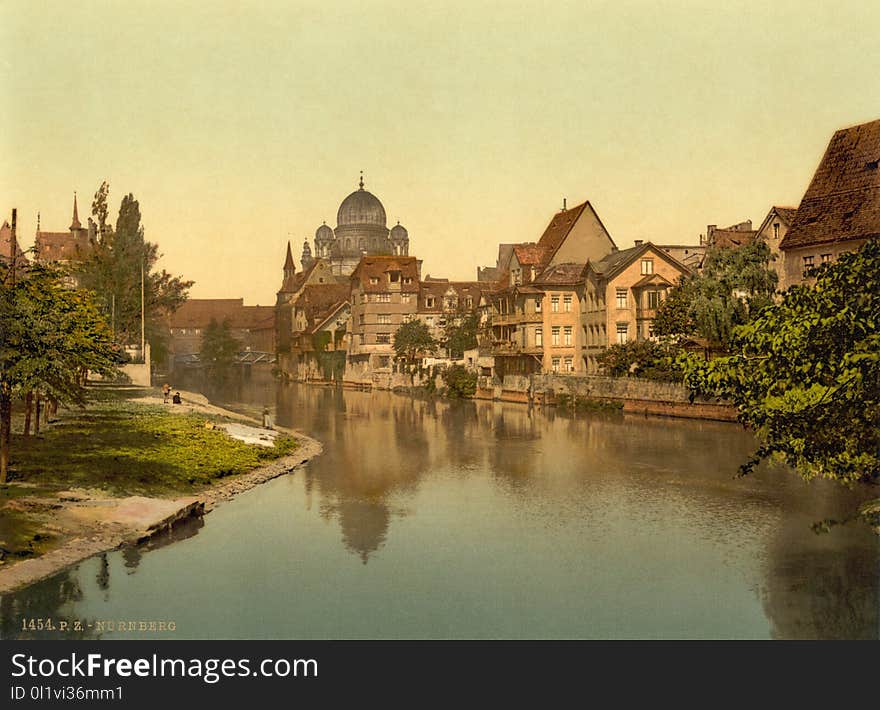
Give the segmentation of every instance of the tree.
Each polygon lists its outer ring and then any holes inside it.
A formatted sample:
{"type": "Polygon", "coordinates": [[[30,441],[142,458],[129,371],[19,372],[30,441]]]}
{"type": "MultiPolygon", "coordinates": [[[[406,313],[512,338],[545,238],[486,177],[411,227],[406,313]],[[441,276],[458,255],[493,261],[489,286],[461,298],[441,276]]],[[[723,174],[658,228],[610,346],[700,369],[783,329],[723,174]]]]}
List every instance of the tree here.
{"type": "Polygon", "coordinates": [[[115,229],[107,222],[109,186],[106,180],[97,191],[92,206],[92,213],[97,222],[96,236],[89,254],[76,271],[80,285],[95,292],[102,309],[110,323],[117,342],[126,345],[140,341],[141,313],[141,277],[143,268],[145,329],[147,338],[157,355],[163,353],[164,318],[172,313],[185,301],[192,282],[170,274],[166,270],[156,271],[155,267],[160,255],[156,244],[145,241],[139,204],[132,194],[125,195],[121,201],[115,229]]]}
{"type": "Polygon", "coordinates": [[[437,347],[437,343],[426,324],[420,320],[411,320],[401,324],[394,336],[393,348],[397,357],[407,363],[412,374],[412,365],[425,354],[432,352],[437,347]]]}
{"type": "Polygon", "coordinates": [[[70,289],[64,285],[62,271],[35,262],[15,275],[5,262],[0,265],[2,292],[0,296],[0,482],[6,482],[11,438],[12,399],[17,396],[36,390],[55,400],[82,404],[85,399],[85,382],[87,372],[110,376],[116,373],[117,352],[112,340],[110,331],[90,292],[70,289]]]}
{"type": "Polygon", "coordinates": [[[772,302],[778,279],[775,271],[769,267],[771,256],[769,248],[762,240],[734,249],[715,248],[708,251],[701,274],[680,277],[677,287],[661,305],[653,324],[655,334],[666,338],[699,337],[706,339],[711,345],[724,348],[728,345],[734,327],[745,323],[772,302]]]}
{"type": "Polygon", "coordinates": [[[836,263],[821,265],[814,286],[792,286],[778,304],[769,306],[750,322],[733,330],[730,355],[707,363],[692,359],[686,361],[689,381],[694,390],[728,397],[737,406],[740,420],[760,437],[761,444],[753,457],[740,468],[745,475],[761,460],[772,456],[780,458],[808,479],[819,476],[850,484],[856,482],[876,482],[880,476],[880,264],[880,239],[868,241],[859,252],[842,255],[836,263]]]}
{"type": "Polygon", "coordinates": [[[447,388],[446,391],[447,396],[454,398],[464,398],[473,397],[476,392],[478,379],[477,374],[470,371],[461,365],[453,365],[443,371],[443,378],[447,388]]]}
{"type": "Polygon", "coordinates": [[[445,330],[445,345],[451,358],[457,359],[463,357],[464,352],[477,347],[477,338],[479,323],[479,313],[471,312],[460,317],[450,318],[445,330]]]}
{"type": "Polygon", "coordinates": [[[233,337],[228,319],[224,319],[220,324],[212,317],[203,335],[200,352],[200,359],[210,375],[216,375],[223,376],[234,362],[237,355],[241,348],[240,342],[233,337]]]}
{"type": "Polygon", "coordinates": [[[674,351],[671,346],[649,340],[633,340],[620,344],[614,344],[602,351],[597,357],[598,364],[604,373],[613,377],[632,376],[658,380],[681,380],[681,371],[675,367],[674,351]]]}

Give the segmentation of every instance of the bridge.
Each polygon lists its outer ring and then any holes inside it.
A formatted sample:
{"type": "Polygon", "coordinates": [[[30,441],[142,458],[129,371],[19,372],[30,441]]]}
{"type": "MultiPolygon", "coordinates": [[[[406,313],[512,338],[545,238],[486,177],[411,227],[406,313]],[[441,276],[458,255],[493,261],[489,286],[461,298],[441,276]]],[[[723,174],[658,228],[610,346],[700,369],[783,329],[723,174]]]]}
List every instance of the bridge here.
{"type": "MultiPolygon", "coordinates": [[[[249,366],[257,364],[264,365],[271,365],[276,363],[276,353],[247,350],[238,352],[234,357],[233,364],[244,366],[249,366]]],[[[188,354],[179,354],[174,356],[174,365],[184,367],[199,368],[204,366],[198,353],[190,353],[188,354]]]]}

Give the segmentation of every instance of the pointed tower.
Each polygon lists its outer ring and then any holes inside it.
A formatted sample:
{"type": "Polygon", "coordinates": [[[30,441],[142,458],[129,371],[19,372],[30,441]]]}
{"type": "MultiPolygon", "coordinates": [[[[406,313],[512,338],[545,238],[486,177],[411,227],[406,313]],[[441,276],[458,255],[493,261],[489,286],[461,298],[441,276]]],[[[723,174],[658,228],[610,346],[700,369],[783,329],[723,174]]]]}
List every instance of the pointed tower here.
{"type": "Polygon", "coordinates": [[[73,210],[73,214],[72,223],[70,227],[70,231],[76,235],[76,232],[80,231],[82,227],[78,217],[77,198],[76,192],[74,192],[73,210]]]}
{"type": "Polygon", "coordinates": [[[307,239],[304,240],[301,258],[302,269],[305,271],[309,269],[314,262],[312,255],[311,249],[307,239]]]}
{"type": "Polygon", "coordinates": [[[287,245],[286,260],[283,268],[284,282],[287,282],[294,277],[296,270],[295,264],[293,259],[290,241],[288,241],[287,245]]]}

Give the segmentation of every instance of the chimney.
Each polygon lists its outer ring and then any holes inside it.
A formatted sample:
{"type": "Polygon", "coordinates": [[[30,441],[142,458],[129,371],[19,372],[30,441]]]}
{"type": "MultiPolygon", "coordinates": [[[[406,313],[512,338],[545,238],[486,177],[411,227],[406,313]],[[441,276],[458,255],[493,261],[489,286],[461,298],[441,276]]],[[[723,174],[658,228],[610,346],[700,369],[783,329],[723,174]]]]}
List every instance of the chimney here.
{"type": "Polygon", "coordinates": [[[565,211],[567,210],[567,200],[564,196],[563,201],[563,206],[562,210],[565,211]]]}
{"type": "Polygon", "coordinates": [[[634,245],[637,247],[641,246],[643,244],[643,240],[641,239],[636,239],[638,240],[634,240],[634,245]]]}

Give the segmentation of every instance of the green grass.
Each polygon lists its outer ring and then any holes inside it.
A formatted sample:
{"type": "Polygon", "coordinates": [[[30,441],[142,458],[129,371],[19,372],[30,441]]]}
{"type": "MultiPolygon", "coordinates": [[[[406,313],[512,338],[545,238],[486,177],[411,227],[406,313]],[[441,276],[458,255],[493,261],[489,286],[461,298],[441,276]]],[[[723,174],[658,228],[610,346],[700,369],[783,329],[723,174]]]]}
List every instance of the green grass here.
{"type": "Polygon", "coordinates": [[[279,434],[274,448],[254,446],[232,439],[222,430],[206,428],[206,422],[222,421],[219,417],[195,414],[173,413],[168,406],[136,404],[119,398],[124,394],[106,390],[95,393],[94,400],[87,409],[59,412],[61,420],[44,429],[38,437],[13,436],[10,483],[21,481],[46,486],[98,488],[117,495],[164,495],[196,491],[223,477],[246,472],[268,461],[291,453],[299,446],[294,438],[279,434]]]}

